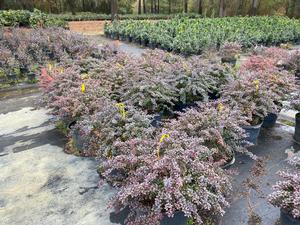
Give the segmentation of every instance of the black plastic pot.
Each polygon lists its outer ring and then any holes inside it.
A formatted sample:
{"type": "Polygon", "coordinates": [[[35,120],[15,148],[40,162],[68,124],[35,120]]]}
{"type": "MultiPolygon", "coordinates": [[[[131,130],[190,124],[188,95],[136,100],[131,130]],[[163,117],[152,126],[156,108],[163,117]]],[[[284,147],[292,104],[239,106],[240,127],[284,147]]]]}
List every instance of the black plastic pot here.
{"type": "Polygon", "coordinates": [[[20,71],[22,75],[27,74],[29,72],[27,67],[20,67],[20,71]]]}
{"type": "Polygon", "coordinates": [[[242,126],[242,127],[245,131],[247,135],[247,138],[245,138],[245,141],[249,142],[255,145],[257,144],[257,142],[260,132],[262,124],[261,122],[260,124],[253,126],[242,126]]]}
{"type": "Polygon", "coordinates": [[[14,82],[17,81],[17,74],[13,73],[11,73],[7,76],[9,80],[10,81],[14,82]]]}
{"type": "Polygon", "coordinates": [[[295,126],[295,130],[294,139],[297,143],[300,143],[300,113],[297,113],[295,117],[296,122],[295,126]]]}
{"type": "Polygon", "coordinates": [[[292,215],[288,214],[286,211],[281,209],[280,220],[280,224],[283,225],[300,225],[300,221],[299,217],[298,219],[293,218],[292,215]]]}
{"type": "Polygon", "coordinates": [[[197,107],[197,104],[195,103],[187,103],[185,104],[177,104],[174,106],[174,110],[179,112],[183,112],[187,109],[195,107],[197,107]]]}
{"type": "Polygon", "coordinates": [[[142,45],[146,47],[148,46],[149,42],[148,40],[144,39],[141,41],[141,45],[142,45]]]}
{"type": "Polygon", "coordinates": [[[228,169],[235,163],[236,159],[234,154],[233,153],[232,159],[226,163],[222,166],[220,167],[223,169],[228,169]]]}
{"type": "Polygon", "coordinates": [[[36,74],[32,72],[28,74],[27,73],[27,77],[29,81],[34,81],[36,77],[36,74]]]}
{"type": "Polygon", "coordinates": [[[233,58],[221,58],[222,63],[226,63],[234,65],[236,65],[237,59],[233,58]]]}
{"type": "Polygon", "coordinates": [[[299,82],[300,78],[300,70],[297,70],[295,74],[296,80],[298,80],[299,82]]]}
{"type": "Polygon", "coordinates": [[[277,114],[273,113],[269,113],[264,119],[262,126],[264,128],[271,128],[275,126],[278,116],[277,114]]]}
{"type": "Polygon", "coordinates": [[[153,118],[152,122],[151,120],[151,125],[156,128],[160,127],[161,125],[162,120],[162,116],[160,113],[159,115],[155,115],[153,118]]]}
{"type": "MultiPolygon", "coordinates": [[[[174,217],[170,218],[166,216],[164,216],[160,223],[160,225],[187,225],[188,223],[188,218],[184,216],[184,213],[180,212],[176,212],[174,215],[174,217]]],[[[119,212],[114,212],[110,213],[110,222],[119,224],[123,225],[127,224],[125,222],[127,216],[129,215],[130,211],[129,207],[126,207],[119,212]]]]}
{"type": "Polygon", "coordinates": [[[132,40],[133,40],[131,36],[128,36],[127,39],[128,42],[132,42],[132,40]]]}

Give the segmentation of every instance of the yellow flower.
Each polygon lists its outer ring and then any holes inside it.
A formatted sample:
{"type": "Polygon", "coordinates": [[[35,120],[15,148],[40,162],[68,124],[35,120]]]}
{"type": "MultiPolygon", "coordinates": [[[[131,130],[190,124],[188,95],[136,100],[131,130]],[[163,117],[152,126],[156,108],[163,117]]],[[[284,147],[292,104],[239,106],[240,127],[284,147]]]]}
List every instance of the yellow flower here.
{"type": "Polygon", "coordinates": [[[116,106],[118,108],[121,115],[124,120],[127,114],[125,108],[125,104],[123,103],[117,103],[116,106]]]}
{"type": "Polygon", "coordinates": [[[255,85],[257,93],[259,91],[260,81],[258,80],[254,80],[253,83],[255,85]]]}
{"type": "Polygon", "coordinates": [[[54,67],[53,64],[49,63],[48,66],[48,70],[51,71],[52,71],[53,67],[54,67]]]}
{"type": "Polygon", "coordinates": [[[223,111],[224,107],[225,108],[223,104],[221,103],[219,103],[217,107],[217,108],[219,112],[223,111]]]}
{"type": "Polygon", "coordinates": [[[86,87],[85,89],[85,85],[84,82],[81,86],[81,92],[84,93],[85,93],[86,87]]]}
{"type": "Polygon", "coordinates": [[[160,147],[161,143],[165,140],[163,139],[166,139],[170,137],[170,134],[162,134],[161,138],[160,139],[159,144],[157,148],[157,158],[160,159],[160,147]]]}
{"type": "Polygon", "coordinates": [[[59,72],[62,73],[64,73],[64,68],[62,66],[60,69],[59,67],[59,72]]]}

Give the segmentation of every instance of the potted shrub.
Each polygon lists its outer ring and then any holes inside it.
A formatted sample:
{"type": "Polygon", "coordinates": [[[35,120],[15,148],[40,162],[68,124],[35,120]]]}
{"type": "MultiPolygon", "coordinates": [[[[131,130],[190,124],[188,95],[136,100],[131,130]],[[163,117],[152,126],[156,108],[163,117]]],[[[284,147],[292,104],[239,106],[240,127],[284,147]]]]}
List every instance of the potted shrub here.
{"type": "MultiPolygon", "coordinates": [[[[276,122],[279,113],[283,106],[284,101],[289,101],[292,96],[291,93],[297,91],[295,84],[295,77],[289,71],[283,70],[277,66],[280,55],[275,56],[268,58],[271,53],[278,52],[277,48],[273,48],[269,50],[268,49],[263,52],[263,55],[253,55],[248,58],[241,66],[239,70],[239,74],[244,74],[250,72],[257,78],[259,82],[259,86],[265,86],[269,88],[270,93],[273,93],[272,99],[277,107],[277,110],[269,111],[265,118],[262,126],[266,128],[270,128],[274,126],[276,122]]],[[[285,53],[280,52],[282,56],[285,53]]]]}
{"type": "Polygon", "coordinates": [[[246,131],[249,136],[245,139],[253,144],[257,144],[257,141],[264,118],[271,112],[278,112],[278,107],[275,103],[276,99],[275,94],[267,83],[262,81],[266,78],[263,76],[261,77],[259,73],[250,72],[248,73],[238,74],[236,78],[231,82],[223,87],[222,96],[227,104],[234,110],[240,110],[242,114],[247,120],[248,125],[242,125],[246,131]]]}
{"type": "Polygon", "coordinates": [[[203,224],[201,223],[215,222],[224,214],[224,210],[228,205],[225,196],[227,196],[231,188],[230,179],[214,162],[210,160],[211,156],[208,148],[202,145],[198,138],[194,138],[180,132],[169,132],[165,129],[162,134],[153,139],[132,139],[124,143],[115,143],[119,150],[118,156],[109,159],[103,163],[101,169],[103,177],[113,186],[118,187],[118,191],[112,200],[111,204],[117,211],[122,209],[128,207],[130,211],[125,222],[132,224],[155,224],[159,225],[162,220],[167,217],[171,218],[178,213],[183,212],[190,224],[196,223],[203,224]],[[112,176],[112,171],[119,170],[118,176],[112,176]]]}
{"type": "Polygon", "coordinates": [[[269,195],[268,199],[271,204],[281,209],[280,224],[283,225],[296,225],[300,224],[300,206],[299,202],[300,190],[300,183],[299,179],[300,169],[300,156],[296,154],[289,159],[288,162],[295,169],[286,171],[279,171],[278,174],[283,180],[278,182],[273,186],[274,192],[269,195]]]}
{"type": "Polygon", "coordinates": [[[287,66],[287,68],[295,72],[296,79],[299,80],[300,80],[300,50],[298,49],[296,50],[294,50],[290,52],[289,57],[288,56],[286,60],[287,66]]]}
{"type": "Polygon", "coordinates": [[[242,51],[242,47],[239,43],[235,42],[225,42],[220,48],[219,52],[220,50],[221,61],[224,63],[229,63],[235,65],[238,57],[239,55],[242,51]]]}
{"type": "Polygon", "coordinates": [[[172,120],[164,125],[170,130],[174,129],[178,131],[187,133],[189,137],[199,138],[204,146],[208,147],[211,151],[214,161],[219,163],[221,165],[226,167],[235,162],[235,152],[244,153],[255,159],[255,156],[245,148],[246,144],[243,140],[247,137],[244,129],[239,126],[245,123],[245,119],[239,110],[232,110],[229,106],[222,103],[222,101],[214,101],[216,102],[198,103],[197,107],[189,109],[182,113],[179,113],[179,117],[175,120],[172,120]]]}
{"type": "Polygon", "coordinates": [[[85,155],[96,155],[102,159],[118,155],[114,146],[115,142],[124,142],[132,138],[139,138],[153,135],[155,129],[151,125],[151,118],[140,111],[130,106],[127,106],[122,103],[116,103],[104,98],[103,99],[99,99],[97,105],[102,104],[97,111],[90,115],[83,116],[72,129],[71,133],[75,149],[85,155]]]}

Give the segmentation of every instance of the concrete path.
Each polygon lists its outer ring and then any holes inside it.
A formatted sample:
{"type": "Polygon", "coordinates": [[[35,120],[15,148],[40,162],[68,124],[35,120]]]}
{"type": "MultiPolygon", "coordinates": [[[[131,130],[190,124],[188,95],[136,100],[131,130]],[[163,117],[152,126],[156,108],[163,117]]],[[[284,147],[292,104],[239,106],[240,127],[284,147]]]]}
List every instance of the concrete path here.
{"type": "Polygon", "coordinates": [[[108,225],[112,224],[109,217],[110,212],[107,208],[108,199],[112,196],[113,192],[110,187],[106,185],[98,189],[97,185],[100,178],[96,172],[97,163],[94,159],[76,157],[72,155],[68,155],[63,152],[64,138],[55,128],[51,122],[51,118],[43,108],[39,109],[35,107],[35,102],[41,97],[38,93],[21,98],[14,98],[0,101],[0,225],[30,225],[34,224],[41,225],[108,225]]]}

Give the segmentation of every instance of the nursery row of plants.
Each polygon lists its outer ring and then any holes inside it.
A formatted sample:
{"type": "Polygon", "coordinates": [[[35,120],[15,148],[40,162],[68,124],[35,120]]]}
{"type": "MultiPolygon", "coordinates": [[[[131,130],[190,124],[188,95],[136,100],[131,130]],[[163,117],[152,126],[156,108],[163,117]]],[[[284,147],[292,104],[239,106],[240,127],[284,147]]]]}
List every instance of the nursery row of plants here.
{"type": "MultiPolygon", "coordinates": [[[[199,14],[194,13],[190,13],[188,14],[137,14],[118,14],[117,17],[120,20],[125,20],[129,19],[138,20],[156,20],[169,19],[180,16],[183,16],[191,18],[199,18],[202,16],[199,14]]],[[[60,14],[51,14],[50,13],[51,17],[59,19],[66,21],[79,21],[100,20],[109,20],[111,19],[111,15],[105,14],[100,14],[88,12],[79,12],[74,15],[70,13],[60,14]]]]}
{"type": "MultiPolygon", "coordinates": [[[[258,48],[240,68],[233,68],[231,64],[223,63],[217,53],[207,53],[187,58],[158,50],[146,52],[141,58],[134,58],[110,48],[87,47],[84,39],[69,39],[69,45],[86,51],[76,51],[75,57],[61,57],[41,70],[40,84],[44,92],[45,103],[55,117],[59,127],[63,129],[69,139],[65,151],[84,156],[93,156],[98,158],[100,163],[98,171],[102,180],[107,182],[117,190],[110,204],[116,211],[128,208],[130,212],[126,220],[127,224],[159,224],[164,217],[171,217],[180,212],[184,213],[189,224],[214,224],[224,213],[229,204],[228,199],[231,189],[231,178],[224,168],[234,161],[235,153],[248,154],[253,160],[258,159],[247,148],[257,140],[249,137],[249,131],[255,129],[257,136],[263,123],[269,115],[277,115],[281,109],[284,101],[290,100],[293,106],[299,106],[299,90],[296,86],[296,75],[300,70],[299,63],[300,51],[289,51],[278,48],[258,48]]],[[[296,170],[283,178],[287,181],[276,186],[276,192],[268,198],[271,203],[283,209],[295,219],[300,219],[298,199],[299,193],[299,174],[296,170]]],[[[221,48],[233,48],[237,51],[237,43],[227,43],[221,48]]],[[[299,159],[295,157],[290,160],[294,166],[299,166],[299,159]]],[[[62,35],[53,31],[53,35],[62,35]]]]}
{"type": "Polygon", "coordinates": [[[232,42],[238,41],[245,48],[257,45],[276,45],[287,42],[298,43],[300,40],[300,21],[295,19],[290,19],[286,17],[237,17],[215,18],[206,18],[192,19],[184,18],[174,18],[170,20],[155,21],[136,21],[132,20],[116,21],[110,24],[106,24],[105,33],[108,37],[115,39],[126,40],[136,42],[154,48],[161,48],[165,50],[183,53],[187,55],[200,53],[204,50],[210,48],[217,48],[227,41],[232,42]]]}
{"type": "Polygon", "coordinates": [[[39,27],[66,27],[66,23],[64,20],[50,16],[40,11],[36,9],[35,8],[33,12],[26,10],[0,10],[0,27],[7,26],[11,26],[30,27],[34,28],[39,27]]]}
{"type": "Polygon", "coordinates": [[[82,57],[86,57],[89,54],[96,58],[102,57],[96,46],[92,46],[88,41],[80,36],[71,33],[61,28],[36,29],[28,31],[17,28],[6,28],[4,29],[0,29],[0,87],[5,87],[20,82],[27,82],[32,83],[36,82],[40,73],[40,68],[48,64],[51,64],[62,61],[69,61],[78,59],[82,57]]]}

